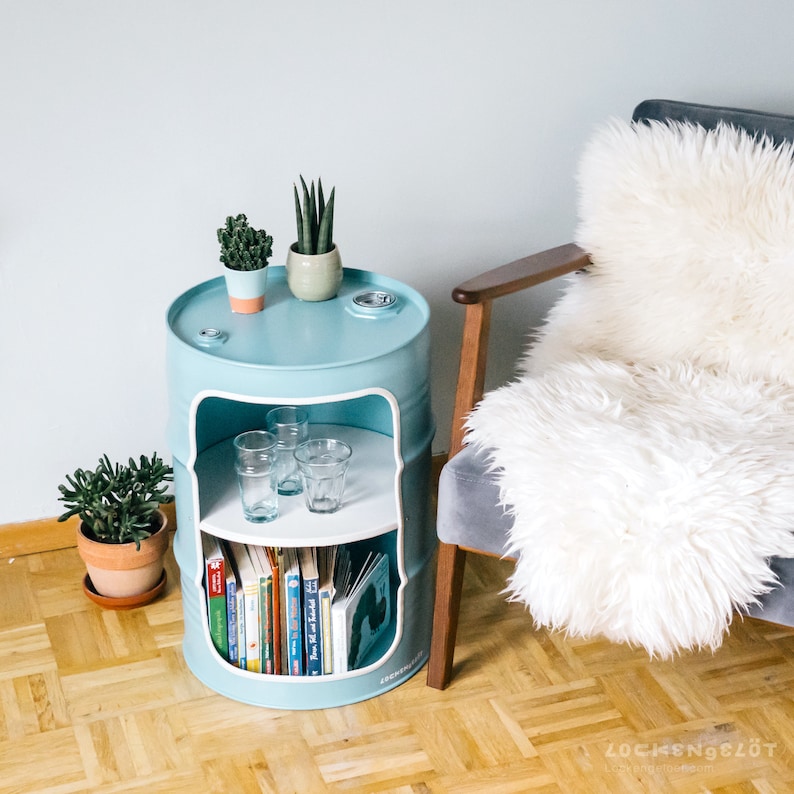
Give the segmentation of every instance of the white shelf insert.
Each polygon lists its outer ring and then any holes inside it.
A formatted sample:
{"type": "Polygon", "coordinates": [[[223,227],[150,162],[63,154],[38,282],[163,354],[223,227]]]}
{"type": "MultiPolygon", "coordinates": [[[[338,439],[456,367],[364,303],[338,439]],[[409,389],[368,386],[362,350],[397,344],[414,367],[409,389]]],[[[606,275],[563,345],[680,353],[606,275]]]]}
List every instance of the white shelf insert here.
{"type": "Polygon", "coordinates": [[[312,424],[310,428],[310,438],[328,437],[341,439],[349,444],[353,451],[346,481],[342,507],[334,514],[313,514],[306,508],[304,495],[279,496],[279,517],[269,523],[251,523],[244,518],[234,467],[233,438],[225,440],[199,454],[195,464],[195,474],[199,485],[200,529],[215,536],[244,543],[263,544],[277,546],[316,546],[346,543],[373,537],[395,529],[399,522],[398,460],[393,438],[369,430],[341,425],[312,424]]]}

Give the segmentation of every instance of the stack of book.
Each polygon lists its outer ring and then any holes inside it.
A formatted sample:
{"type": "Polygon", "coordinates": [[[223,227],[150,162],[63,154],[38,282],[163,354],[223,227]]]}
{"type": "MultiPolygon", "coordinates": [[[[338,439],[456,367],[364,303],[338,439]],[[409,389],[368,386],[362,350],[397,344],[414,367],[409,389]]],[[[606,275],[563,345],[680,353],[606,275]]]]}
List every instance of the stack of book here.
{"type": "Polygon", "coordinates": [[[237,543],[202,533],[205,574],[204,580],[210,636],[214,646],[224,660],[241,669],[264,674],[317,676],[344,673],[361,667],[368,651],[389,626],[392,610],[388,555],[374,550],[363,556],[353,554],[348,546],[280,548],[237,543]]]}

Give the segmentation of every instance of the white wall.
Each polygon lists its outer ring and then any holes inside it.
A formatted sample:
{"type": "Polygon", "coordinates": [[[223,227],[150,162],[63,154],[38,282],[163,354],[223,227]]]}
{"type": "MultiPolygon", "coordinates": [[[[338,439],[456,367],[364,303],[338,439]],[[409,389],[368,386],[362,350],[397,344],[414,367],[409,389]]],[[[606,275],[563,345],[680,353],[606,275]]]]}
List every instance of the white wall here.
{"type": "MultiPolygon", "coordinates": [[[[0,1],[0,280],[2,396],[0,415],[0,524],[58,515],[57,484],[77,466],[92,466],[102,452],[121,459],[156,449],[166,455],[165,314],[168,304],[185,289],[218,273],[215,230],[227,214],[243,212],[275,236],[275,263],[281,264],[294,237],[291,189],[299,173],[337,185],[336,237],[345,263],[401,278],[425,294],[433,309],[434,401],[439,427],[435,450],[445,449],[462,312],[448,298],[451,287],[478,271],[571,238],[575,216],[573,175],[579,150],[594,124],[612,115],[626,116],[643,97],[666,97],[794,112],[794,5],[788,0],[668,0],[664,2],[561,0],[557,2],[432,0],[310,2],[171,0],[0,1]]],[[[536,300],[510,299],[496,334],[534,323],[551,295],[536,300]]],[[[518,347],[501,345],[498,377],[506,373],[518,347]]]]}

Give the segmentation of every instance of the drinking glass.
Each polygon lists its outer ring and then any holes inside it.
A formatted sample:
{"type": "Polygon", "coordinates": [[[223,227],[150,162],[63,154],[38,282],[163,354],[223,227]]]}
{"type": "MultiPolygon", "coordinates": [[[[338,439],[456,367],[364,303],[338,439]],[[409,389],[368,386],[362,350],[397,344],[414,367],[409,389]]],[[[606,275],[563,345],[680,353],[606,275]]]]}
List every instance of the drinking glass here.
{"type": "Polygon", "coordinates": [[[282,495],[293,495],[300,494],[303,489],[302,479],[293,453],[297,446],[307,440],[309,435],[308,420],[308,412],[303,408],[292,406],[282,406],[270,410],[266,416],[267,430],[277,437],[278,447],[277,473],[278,493],[282,495]]]}
{"type": "Polygon", "coordinates": [[[304,494],[307,508],[313,513],[333,513],[341,508],[346,475],[352,453],[351,447],[341,440],[329,438],[319,438],[306,441],[295,448],[294,456],[304,480],[304,494]]]}
{"type": "Polygon", "coordinates": [[[242,432],[234,438],[235,463],[244,516],[248,521],[256,523],[269,522],[278,517],[277,462],[277,439],[274,434],[260,430],[242,432]]]}

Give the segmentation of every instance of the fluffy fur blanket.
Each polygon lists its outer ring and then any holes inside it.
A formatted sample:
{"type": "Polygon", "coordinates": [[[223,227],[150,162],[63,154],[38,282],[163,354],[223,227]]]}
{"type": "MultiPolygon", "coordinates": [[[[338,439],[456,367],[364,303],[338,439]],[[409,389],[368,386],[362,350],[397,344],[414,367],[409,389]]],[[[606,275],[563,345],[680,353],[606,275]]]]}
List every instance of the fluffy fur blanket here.
{"type": "Polygon", "coordinates": [[[599,132],[585,152],[580,169],[580,242],[595,262],[587,275],[576,275],[521,364],[518,380],[487,395],[468,420],[468,440],[491,450],[504,504],[514,515],[510,553],[518,558],[508,591],[527,605],[537,623],[585,637],[596,635],[643,646],[652,655],[666,657],[684,648],[718,647],[736,609],[748,606],[775,583],[768,558],[794,556],[794,207],[794,167],[791,146],[777,147],[725,126],[709,132],[689,125],[611,123],[599,132]]]}

